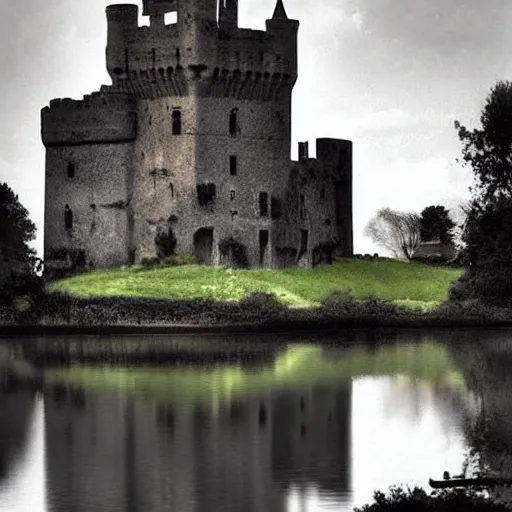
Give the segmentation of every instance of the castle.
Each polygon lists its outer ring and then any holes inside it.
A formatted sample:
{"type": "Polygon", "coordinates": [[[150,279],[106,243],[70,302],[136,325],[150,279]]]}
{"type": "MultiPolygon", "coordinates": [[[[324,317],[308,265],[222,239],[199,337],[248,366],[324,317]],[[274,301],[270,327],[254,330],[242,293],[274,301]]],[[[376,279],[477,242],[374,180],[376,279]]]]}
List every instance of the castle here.
{"type": "Polygon", "coordinates": [[[290,161],[292,90],[297,78],[297,37],[299,21],[288,19],[282,0],[278,0],[272,18],[266,21],[266,31],[238,28],[238,0],[143,0],[143,15],[149,16],[150,26],[138,26],[138,5],[125,4],[107,6],[108,35],[105,64],[113,83],[79,100],[55,99],[41,111],[42,137],[46,150],[44,258],[47,272],[112,267],[140,262],[144,257],[193,254],[204,264],[246,265],[252,268],[278,268],[290,265],[309,267],[329,259],[331,254],[350,257],[353,252],[352,229],[352,142],[338,139],[316,139],[316,159],[309,158],[307,142],[299,143],[299,160],[290,161]],[[167,23],[170,14],[178,17],[176,23],[167,23]]]}

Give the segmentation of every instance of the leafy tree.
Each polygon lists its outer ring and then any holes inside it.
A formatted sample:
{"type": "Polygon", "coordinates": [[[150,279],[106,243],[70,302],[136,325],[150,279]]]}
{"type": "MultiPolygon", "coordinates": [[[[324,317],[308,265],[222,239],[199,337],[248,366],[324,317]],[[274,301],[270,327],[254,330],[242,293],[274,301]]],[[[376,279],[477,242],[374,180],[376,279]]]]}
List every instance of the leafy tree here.
{"type": "Polygon", "coordinates": [[[473,195],[462,236],[465,247],[462,252],[462,262],[468,266],[467,271],[451,290],[450,298],[460,300],[476,298],[487,304],[508,306],[512,305],[512,205],[512,83],[500,81],[494,86],[488,96],[480,118],[481,127],[470,131],[456,121],[455,126],[462,144],[463,163],[473,170],[476,185],[471,189],[473,195]]]}
{"type": "Polygon", "coordinates": [[[378,211],[374,218],[370,220],[365,229],[365,235],[371,238],[374,243],[392,252],[395,257],[404,257],[410,260],[414,253],[420,242],[420,217],[416,213],[395,211],[387,208],[378,211]]]}
{"type": "Polygon", "coordinates": [[[456,120],[455,125],[459,138],[463,145],[462,156],[463,164],[470,166],[475,174],[476,185],[473,189],[474,199],[481,204],[489,204],[500,198],[512,196],[512,83],[507,81],[499,81],[492,89],[488,96],[480,118],[482,128],[470,131],[456,120]]]}
{"type": "Polygon", "coordinates": [[[0,299],[7,303],[15,292],[23,293],[30,290],[37,280],[36,272],[41,269],[41,261],[36,257],[35,250],[29,247],[28,243],[35,239],[36,228],[33,222],[29,219],[28,212],[20,203],[18,197],[6,183],[0,183],[0,299]]]}
{"type": "Polygon", "coordinates": [[[421,211],[420,224],[420,235],[423,242],[438,240],[443,244],[450,244],[453,240],[453,228],[455,228],[455,224],[449,215],[449,211],[443,206],[430,206],[421,211]]]}

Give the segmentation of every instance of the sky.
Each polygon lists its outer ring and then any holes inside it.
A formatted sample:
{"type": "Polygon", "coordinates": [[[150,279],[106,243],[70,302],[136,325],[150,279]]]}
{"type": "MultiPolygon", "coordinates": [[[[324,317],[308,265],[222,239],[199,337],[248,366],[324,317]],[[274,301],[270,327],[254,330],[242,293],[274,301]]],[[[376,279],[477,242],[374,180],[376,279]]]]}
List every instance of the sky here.
{"type": "MultiPolygon", "coordinates": [[[[462,151],[453,123],[457,120],[469,127],[477,126],[485,98],[496,81],[512,78],[512,59],[509,55],[512,39],[509,23],[512,18],[512,3],[507,0],[295,0],[283,0],[288,16],[300,21],[298,48],[299,77],[294,89],[292,119],[292,158],[296,158],[298,141],[310,141],[310,156],[314,156],[314,139],[322,137],[349,139],[354,143],[354,248],[356,253],[386,253],[363,234],[364,226],[381,207],[420,213],[424,207],[441,204],[452,209],[469,197],[468,187],[472,184],[472,172],[456,162],[462,151]]],[[[0,119],[0,182],[7,182],[27,209],[38,230],[35,246],[41,256],[43,244],[45,151],[40,136],[40,110],[53,98],[65,97],[80,98],[111,82],[105,68],[106,25],[105,10],[107,5],[127,1],[101,0],[1,0],[0,7],[0,93],[3,109],[0,119]]],[[[272,16],[276,0],[239,0],[239,25],[244,28],[265,29],[265,20],[272,16]]]]}

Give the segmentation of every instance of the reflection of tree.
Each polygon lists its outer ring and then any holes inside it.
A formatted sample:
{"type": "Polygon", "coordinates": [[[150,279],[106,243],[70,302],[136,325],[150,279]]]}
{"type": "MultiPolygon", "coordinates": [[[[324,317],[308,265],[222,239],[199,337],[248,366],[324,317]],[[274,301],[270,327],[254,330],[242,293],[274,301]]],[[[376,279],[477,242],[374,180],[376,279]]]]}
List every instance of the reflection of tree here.
{"type": "Polygon", "coordinates": [[[16,462],[26,445],[28,432],[34,405],[34,392],[32,391],[11,372],[0,366],[0,413],[1,417],[0,426],[0,482],[7,477],[12,467],[16,462]]]}
{"type": "MultiPolygon", "coordinates": [[[[479,458],[481,470],[507,478],[512,478],[512,403],[510,391],[512,387],[512,341],[509,333],[497,331],[484,336],[480,334],[476,343],[468,343],[454,350],[454,358],[460,362],[459,366],[463,369],[468,385],[481,401],[481,409],[476,422],[472,424],[468,423],[466,429],[468,440],[479,458]]],[[[512,492],[510,488],[498,488],[491,491],[492,496],[512,503],[512,492]]]]}

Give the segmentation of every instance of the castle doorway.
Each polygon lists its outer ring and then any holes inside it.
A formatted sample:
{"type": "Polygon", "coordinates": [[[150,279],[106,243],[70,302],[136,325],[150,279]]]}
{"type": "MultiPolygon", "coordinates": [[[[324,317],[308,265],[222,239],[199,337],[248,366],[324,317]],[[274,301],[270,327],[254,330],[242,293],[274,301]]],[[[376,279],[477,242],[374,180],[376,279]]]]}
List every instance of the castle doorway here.
{"type": "Polygon", "coordinates": [[[201,264],[212,265],[213,232],[213,228],[199,228],[194,235],[194,255],[201,264]]]}

